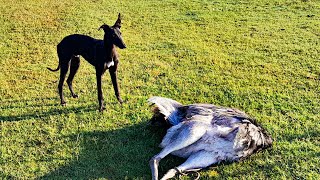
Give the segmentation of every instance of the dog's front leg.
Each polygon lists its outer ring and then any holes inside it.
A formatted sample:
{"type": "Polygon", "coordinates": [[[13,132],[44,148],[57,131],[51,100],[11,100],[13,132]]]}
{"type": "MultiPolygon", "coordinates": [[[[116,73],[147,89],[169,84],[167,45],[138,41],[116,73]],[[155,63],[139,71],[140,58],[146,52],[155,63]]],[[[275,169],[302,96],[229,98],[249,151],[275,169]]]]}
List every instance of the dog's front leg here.
{"type": "Polygon", "coordinates": [[[99,107],[99,111],[102,111],[106,109],[104,105],[104,100],[102,90],[102,80],[103,70],[97,69],[96,68],[96,73],[97,87],[98,95],[99,107]]]}
{"type": "Polygon", "coordinates": [[[109,69],[109,71],[111,78],[114,89],[115,95],[117,98],[120,104],[124,103],[123,102],[122,98],[120,96],[118,83],[117,78],[117,69],[118,61],[115,61],[114,66],[111,66],[109,69]]]}

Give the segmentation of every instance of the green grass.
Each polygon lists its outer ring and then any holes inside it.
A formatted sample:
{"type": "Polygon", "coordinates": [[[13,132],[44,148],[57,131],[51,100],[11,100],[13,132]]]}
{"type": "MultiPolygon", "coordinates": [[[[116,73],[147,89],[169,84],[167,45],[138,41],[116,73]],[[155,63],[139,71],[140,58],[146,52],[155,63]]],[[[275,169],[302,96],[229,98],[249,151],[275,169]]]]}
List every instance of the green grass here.
{"type": "MultiPolygon", "coordinates": [[[[201,172],[201,178],[206,179],[320,179],[320,59],[320,2],[316,0],[218,0],[214,1],[208,0],[191,1],[185,0],[143,1],[72,0],[68,1],[42,0],[0,0],[0,179],[33,178],[56,179],[151,179],[151,174],[148,165],[149,159],[161,149],[157,147],[165,131],[148,127],[147,122],[151,115],[150,109],[146,102],[148,98],[154,95],[169,97],[184,103],[204,102],[241,109],[257,119],[272,135],[275,141],[272,149],[257,154],[242,162],[215,166],[201,172]],[[74,87],[80,98],[72,99],[67,87],[64,88],[68,104],[65,108],[60,106],[57,91],[58,73],[49,72],[46,67],[57,67],[56,46],[64,36],[74,33],[86,34],[98,38],[103,38],[103,32],[96,30],[103,23],[113,25],[119,11],[123,14],[122,34],[128,48],[118,51],[120,55],[119,79],[122,97],[127,102],[121,107],[115,98],[108,73],[104,76],[103,90],[108,111],[101,113],[97,112],[98,106],[94,68],[82,59],[80,69],[75,78],[74,87]]],[[[160,163],[160,174],[184,161],[170,155],[160,163]]]]}

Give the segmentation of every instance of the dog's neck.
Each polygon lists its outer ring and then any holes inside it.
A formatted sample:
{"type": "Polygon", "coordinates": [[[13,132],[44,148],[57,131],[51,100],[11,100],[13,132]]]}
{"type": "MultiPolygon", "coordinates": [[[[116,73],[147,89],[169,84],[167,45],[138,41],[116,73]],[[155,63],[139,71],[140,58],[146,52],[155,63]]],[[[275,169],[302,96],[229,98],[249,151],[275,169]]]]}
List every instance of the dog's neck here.
{"type": "Polygon", "coordinates": [[[115,44],[111,43],[110,42],[105,36],[104,38],[103,42],[104,40],[104,45],[106,50],[109,55],[110,52],[111,54],[114,47],[114,45],[115,44]]]}
{"type": "Polygon", "coordinates": [[[113,43],[110,43],[110,42],[107,38],[105,35],[103,42],[104,40],[104,47],[106,51],[108,59],[109,58],[111,58],[107,60],[112,60],[112,59],[114,55],[114,48],[115,48],[113,43]]]}

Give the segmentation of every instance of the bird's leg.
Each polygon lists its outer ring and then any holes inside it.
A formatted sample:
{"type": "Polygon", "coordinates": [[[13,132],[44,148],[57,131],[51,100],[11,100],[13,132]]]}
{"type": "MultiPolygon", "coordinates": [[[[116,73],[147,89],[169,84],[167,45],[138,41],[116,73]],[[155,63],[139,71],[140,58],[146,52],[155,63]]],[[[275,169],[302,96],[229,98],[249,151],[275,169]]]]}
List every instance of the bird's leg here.
{"type": "Polygon", "coordinates": [[[200,139],[206,132],[206,127],[203,123],[195,121],[190,121],[183,123],[180,128],[177,129],[174,136],[170,139],[170,143],[166,144],[166,145],[161,152],[152,158],[149,163],[152,171],[152,179],[154,180],[158,180],[158,165],[161,159],[162,159],[166,156],[172,152],[182,149],[192,144],[200,139]]]}
{"type": "Polygon", "coordinates": [[[217,156],[214,152],[200,151],[191,155],[184,163],[173,169],[170,169],[161,179],[161,180],[165,180],[169,179],[173,177],[178,173],[181,173],[191,171],[196,171],[209,166],[215,163],[217,163],[217,156]]]}

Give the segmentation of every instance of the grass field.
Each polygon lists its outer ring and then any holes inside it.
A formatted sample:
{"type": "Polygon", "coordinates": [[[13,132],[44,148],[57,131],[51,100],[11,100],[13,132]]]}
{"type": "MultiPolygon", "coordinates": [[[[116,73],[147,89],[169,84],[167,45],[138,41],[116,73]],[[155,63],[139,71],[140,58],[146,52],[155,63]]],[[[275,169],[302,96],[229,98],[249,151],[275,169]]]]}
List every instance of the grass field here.
{"type": "MultiPolygon", "coordinates": [[[[118,1],[98,0],[70,0],[66,1],[46,0],[0,0],[0,166],[0,179],[151,179],[151,174],[148,164],[149,159],[161,149],[157,147],[165,131],[146,126],[152,112],[145,100],[154,95],[172,98],[184,103],[204,102],[241,109],[257,119],[272,135],[275,141],[272,149],[257,154],[244,161],[238,163],[217,165],[201,172],[201,179],[320,179],[320,5],[319,0],[249,0],[245,1],[233,0],[166,0],[160,1],[150,0],[122,0],[118,1]],[[56,68],[57,64],[56,46],[64,36],[75,33],[85,34],[98,38],[103,38],[103,32],[96,29],[104,23],[113,25],[120,11],[123,15],[122,34],[128,49],[118,50],[120,57],[119,78],[122,97],[126,102],[121,107],[116,101],[108,72],[104,77],[103,90],[108,111],[99,114],[94,68],[83,60],[73,85],[80,99],[72,99],[66,85],[64,89],[68,106],[60,107],[57,89],[58,73],[49,72],[46,67],[56,68]]],[[[182,163],[183,159],[169,156],[160,162],[160,175],[170,168],[182,163]]]]}

